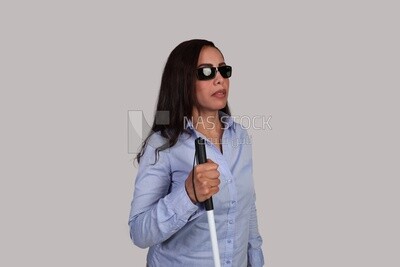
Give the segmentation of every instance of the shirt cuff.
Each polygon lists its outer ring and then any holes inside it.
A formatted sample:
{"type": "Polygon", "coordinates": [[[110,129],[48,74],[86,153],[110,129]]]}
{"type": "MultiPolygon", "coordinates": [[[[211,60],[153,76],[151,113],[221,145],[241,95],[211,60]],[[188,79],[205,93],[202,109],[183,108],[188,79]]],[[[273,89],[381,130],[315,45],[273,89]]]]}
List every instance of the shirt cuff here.
{"type": "Polygon", "coordinates": [[[177,216],[178,221],[180,221],[184,223],[188,223],[187,222],[192,215],[199,209],[198,205],[192,203],[192,202],[187,194],[185,187],[185,183],[183,183],[176,189],[178,190],[173,190],[168,196],[166,199],[167,204],[177,216]]]}
{"type": "Polygon", "coordinates": [[[261,248],[257,249],[249,249],[248,252],[248,267],[260,267],[264,266],[264,257],[261,248]]]}

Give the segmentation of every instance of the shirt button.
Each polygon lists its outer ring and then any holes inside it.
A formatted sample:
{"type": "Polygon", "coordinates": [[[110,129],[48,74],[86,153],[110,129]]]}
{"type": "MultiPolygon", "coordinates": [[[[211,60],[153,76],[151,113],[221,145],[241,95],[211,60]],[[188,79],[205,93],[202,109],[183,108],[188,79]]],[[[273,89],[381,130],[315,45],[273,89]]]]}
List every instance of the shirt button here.
{"type": "Polygon", "coordinates": [[[228,244],[229,243],[233,242],[231,240],[227,240],[228,244]]]}
{"type": "Polygon", "coordinates": [[[227,180],[228,183],[231,183],[232,181],[232,179],[227,180]]]}
{"type": "Polygon", "coordinates": [[[233,224],[233,220],[231,220],[230,219],[229,224],[233,224]]]}
{"type": "Polygon", "coordinates": [[[228,264],[230,264],[232,262],[228,260],[228,261],[225,262],[228,264]]]}

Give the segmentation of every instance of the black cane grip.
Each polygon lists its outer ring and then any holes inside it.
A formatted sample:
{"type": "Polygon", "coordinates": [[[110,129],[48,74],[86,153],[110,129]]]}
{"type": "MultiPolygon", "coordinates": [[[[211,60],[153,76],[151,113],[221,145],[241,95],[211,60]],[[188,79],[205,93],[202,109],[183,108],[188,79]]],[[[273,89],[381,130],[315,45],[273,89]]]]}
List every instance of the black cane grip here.
{"type": "MultiPolygon", "coordinates": [[[[201,164],[206,163],[207,159],[205,145],[205,141],[203,138],[199,137],[195,140],[195,147],[197,160],[198,164],[201,164]]],[[[210,197],[210,198],[204,201],[205,207],[206,211],[213,210],[213,204],[212,197],[210,197]]]]}

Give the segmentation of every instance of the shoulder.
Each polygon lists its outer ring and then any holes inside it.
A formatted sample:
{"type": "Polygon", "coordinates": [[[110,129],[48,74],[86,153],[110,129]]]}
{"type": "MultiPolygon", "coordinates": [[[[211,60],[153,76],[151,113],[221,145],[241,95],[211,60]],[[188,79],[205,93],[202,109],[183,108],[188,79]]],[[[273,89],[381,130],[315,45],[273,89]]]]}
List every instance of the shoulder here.
{"type": "Polygon", "coordinates": [[[164,146],[168,143],[168,139],[162,136],[160,131],[156,131],[158,132],[151,132],[146,142],[146,150],[149,149],[154,151],[155,150],[160,148],[164,146]]]}
{"type": "Polygon", "coordinates": [[[160,132],[151,132],[147,138],[144,142],[145,142],[140,161],[139,165],[153,165],[157,163],[167,164],[169,160],[167,154],[165,153],[163,148],[168,144],[168,142],[167,138],[163,137],[160,132]]]}
{"type": "Polygon", "coordinates": [[[184,132],[179,135],[177,139],[175,144],[171,147],[169,147],[170,141],[170,140],[162,135],[160,131],[156,131],[158,132],[152,132],[149,136],[146,141],[144,152],[144,154],[149,154],[149,153],[157,155],[157,157],[163,158],[168,158],[171,153],[170,152],[174,151],[174,152],[182,150],[185,147],[181,145],[184,144],[191,138],[191,134],[184,132]]]}
{"type": "Polygon", "coordinates": [[[236,122],[235,121],[232,127],[234,127],[234,136],[235,142],[237,146],[247,150],[250,149],[251,151],[252,147],[252,138],[248,131],[248,128],[241,124],[236,122]]]}

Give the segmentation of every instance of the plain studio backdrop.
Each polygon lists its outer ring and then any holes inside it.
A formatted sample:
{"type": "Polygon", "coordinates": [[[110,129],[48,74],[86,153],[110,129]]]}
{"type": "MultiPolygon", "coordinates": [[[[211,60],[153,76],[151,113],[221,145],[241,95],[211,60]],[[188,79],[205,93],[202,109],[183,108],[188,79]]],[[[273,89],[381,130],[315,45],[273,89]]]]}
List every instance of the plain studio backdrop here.
{"type": "Polygon", "coordinates": [[[1,101],[0,236],[0,266],[144,266],[147,251],[134,246],[129,237],[128,218],[137,168],[132,163],[133,155],[128,153],[127,134],[127,115],[129,110],[142,110],[147,120],[152,121],[163,68],[170,51],[182,41],[194,38],[211,39],[223,51],[227,63],[234,67],[231,80],[230,103],[234,116],[268,116],[271,129],[250,128],[254,149],[254,177],[256,186],[259,224],[267,267],[351,267],[400,266],[399,193],[399,84],[400,58],[399,24],[399,5],[397,1],[255,1],[234,3],[230,1],[140,1],[76,1],[2,1],[0,5],[0,71],[1,101]]]}

